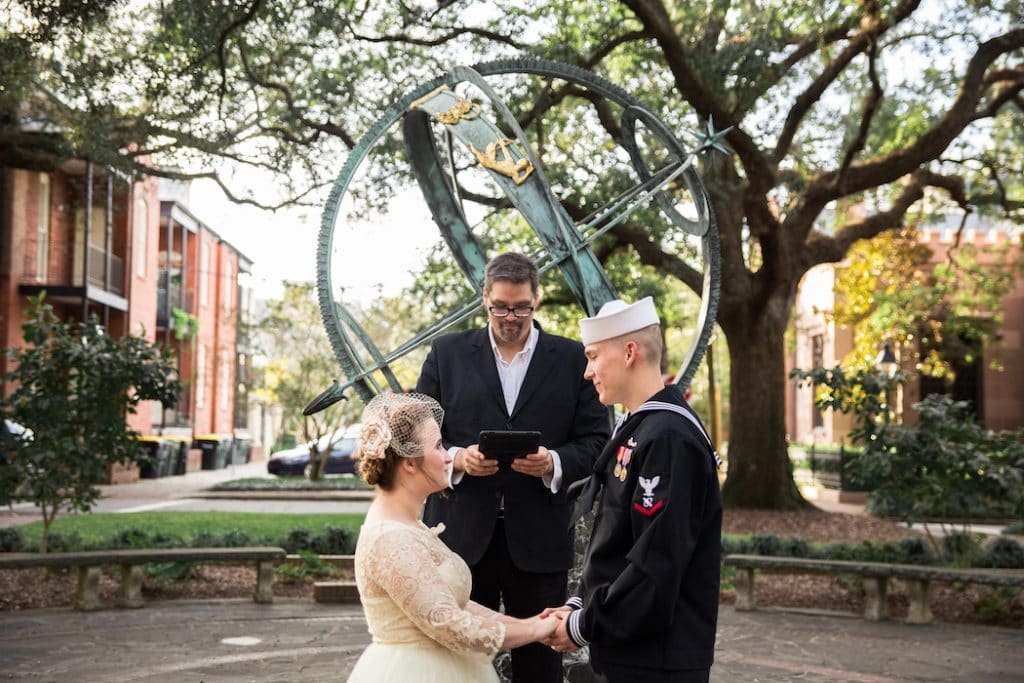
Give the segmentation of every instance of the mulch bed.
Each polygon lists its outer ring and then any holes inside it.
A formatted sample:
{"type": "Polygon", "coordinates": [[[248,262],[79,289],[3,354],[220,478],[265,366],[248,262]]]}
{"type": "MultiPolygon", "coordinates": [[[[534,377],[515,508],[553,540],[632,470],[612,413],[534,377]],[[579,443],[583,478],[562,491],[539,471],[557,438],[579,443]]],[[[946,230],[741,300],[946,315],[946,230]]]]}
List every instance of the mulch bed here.
{"type": "MultiPolygon", "coordinates": [[[[810,542],[894,541],[915,534],[896,522],[863,516],[829,513],[814,509],[796,511],[726,510],[723,522],[723,532],[733,534],[773,533],[781,536],[799,536],[810,542]]],[[[864,610],[864,591],[859,581],[831,576],[764,574],[757,578],[755,596],[758,606],[838,610],[859,614],[864,610]]],[[[1024,628],[1024,594],[1020,591],[1009,597],[989,587],[934,584],[932,610],[939,621],[993,625],[1024,628]]],[[[148,600],[250,598],[257,582],[253,565],[199,565],[193,567],[186,581],[158,581],[148,577],[143,586],[143,596],[148,600]]],[[[74,572],[49,573],[39,569],[0,570],[0,612],[47,607],[70,607],[73,601],[76,577],[74,572]]],[[[906,616],[908,602],[907,589],[901,581],[890,583],[889,610],[894,619],[906,616]]],[[[312,583],[286,583],[279,580],[274,583],[274,596],[312,600],[312,583]]],[[[115,602],[119,585],[116,568],[104,568],[100,583],[100,599],[111,605],[115,602]]],[[[735,602],[735,593],[727,589],[722,594],[723,605],[735,602]]]]}

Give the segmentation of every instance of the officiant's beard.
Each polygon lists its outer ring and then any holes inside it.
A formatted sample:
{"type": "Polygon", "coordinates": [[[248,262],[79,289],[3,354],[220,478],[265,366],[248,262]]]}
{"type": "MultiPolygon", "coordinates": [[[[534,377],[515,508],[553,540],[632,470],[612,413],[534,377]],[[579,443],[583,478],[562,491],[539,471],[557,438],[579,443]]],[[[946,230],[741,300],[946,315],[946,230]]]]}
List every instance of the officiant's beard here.
{"type": "Polygon", "coordinates": [[[498,329],[497,334],[503,343],[518,343],[522,338],[524,333],[524,329],[529,322],[524,319],[517,319],[511,322],[501,321],[498,325],[498,329]]]}

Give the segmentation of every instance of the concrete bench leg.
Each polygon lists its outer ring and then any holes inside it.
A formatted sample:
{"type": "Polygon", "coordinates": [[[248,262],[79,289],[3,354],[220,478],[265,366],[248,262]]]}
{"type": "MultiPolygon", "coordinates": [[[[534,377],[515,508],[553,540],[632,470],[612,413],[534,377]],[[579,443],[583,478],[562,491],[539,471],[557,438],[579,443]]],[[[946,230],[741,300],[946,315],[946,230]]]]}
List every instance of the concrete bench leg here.
{"type": "Polygon", "coordinates": [[[933,615],[930,609],[931,587],[931,582],[927,580],[907,580],[910,599],[906,623],[913,624],[926,624],[933,622],[933,615]]]}
{"type": "Polygon", "coordinates": [[[864,582],[866,594],[866,600],[864,614],[864,618],[870,621],[880,621],[888,618],[887,590],[888,586],[888,577],[865,577],[864,582]]]}
{"type": "Polygon", "coordinates": [[[273,597],[272,588],[274,563],[271,561],[261,561],[257,563],[257,582],[256,591],[254,594],[254,601],[263,604],[268,604],[273,602],[273,597]]]}
{"type": "Polygon", "coordinates": [[[118,604],[120,607],[131,608],[138,608],[144,606],[144,601],[141,594],[141,589],[144,577],[144,568],[142,565],[130,564],[120,564],[121,576],[121,583],[118,604]]]}
{"type": "Polygon", "coordinates": [[[752,568],[737,568],[734,579],[734,586],[736,593],[736,602],[735,609],[738,611],[750,611],[756,608],[754,593],[755,570],[752,568]]]}
{"type": "Polygon", "coordinates": [[[77,586],[74,604],[74,609],[82,611],[92,611],[101,608],[98,593],[98,584],[100,576],[100,566],[78,566],[77,571],[77,586]]]}

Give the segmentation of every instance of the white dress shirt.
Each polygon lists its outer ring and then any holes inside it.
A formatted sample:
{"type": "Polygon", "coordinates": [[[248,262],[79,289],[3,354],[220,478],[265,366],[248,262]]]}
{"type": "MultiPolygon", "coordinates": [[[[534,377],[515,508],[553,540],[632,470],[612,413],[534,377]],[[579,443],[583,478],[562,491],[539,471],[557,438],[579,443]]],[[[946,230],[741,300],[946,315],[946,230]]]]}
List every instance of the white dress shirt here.
{"type": "MultiPolygon", "coordinates": [[[[508,414],[512,414],[539,338],[539,330],[531,324],[531,330],[523,349],[515,355],[511,361],[505,361],[502,357],[491,328],[488,324],[488,335],[492,348],[508,414]]],[[[555,494],[559,490],[562,477],[562,469],[559,456],[555,450],[549,450],[552,456],[553,466],[552,473],[541,477],[544,484],[555,494]]],[[[456,472],[451,467],[449,471],[451,487],[462,481],[465,472],[456,472]]],[[[453,446],[448,449],[453,461],[458,450],[465,446],[453,446]]]]}

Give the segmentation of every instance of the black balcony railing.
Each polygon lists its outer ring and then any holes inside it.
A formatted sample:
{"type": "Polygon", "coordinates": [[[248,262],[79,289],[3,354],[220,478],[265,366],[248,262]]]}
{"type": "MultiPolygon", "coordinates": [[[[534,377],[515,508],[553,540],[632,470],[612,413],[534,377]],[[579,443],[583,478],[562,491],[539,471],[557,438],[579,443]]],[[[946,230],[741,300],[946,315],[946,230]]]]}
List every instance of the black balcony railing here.
{"type": "Polygon", "coordinates": [[[173,327],[173,317],[171,313],[173,309],[178,308],[192,313],[192,293],[186,290],[182,298],[181,284],[174,282],[175,277],[171,276],[166,270],[161,270],[158,278],[157,307],[157,327],[173,327]]]}
{"type": "Polygon", "coordinates": [[[101,247],[89,245],[89,263],[88,282],[120,296],[124,296],[125,265],[122,258],[113,254],[109,254],[101,247]],[[106,283],[106,276],[109,276],[109,287],[106,283]],[[109,260],[109,274],[107,271],[109,260]]]}

